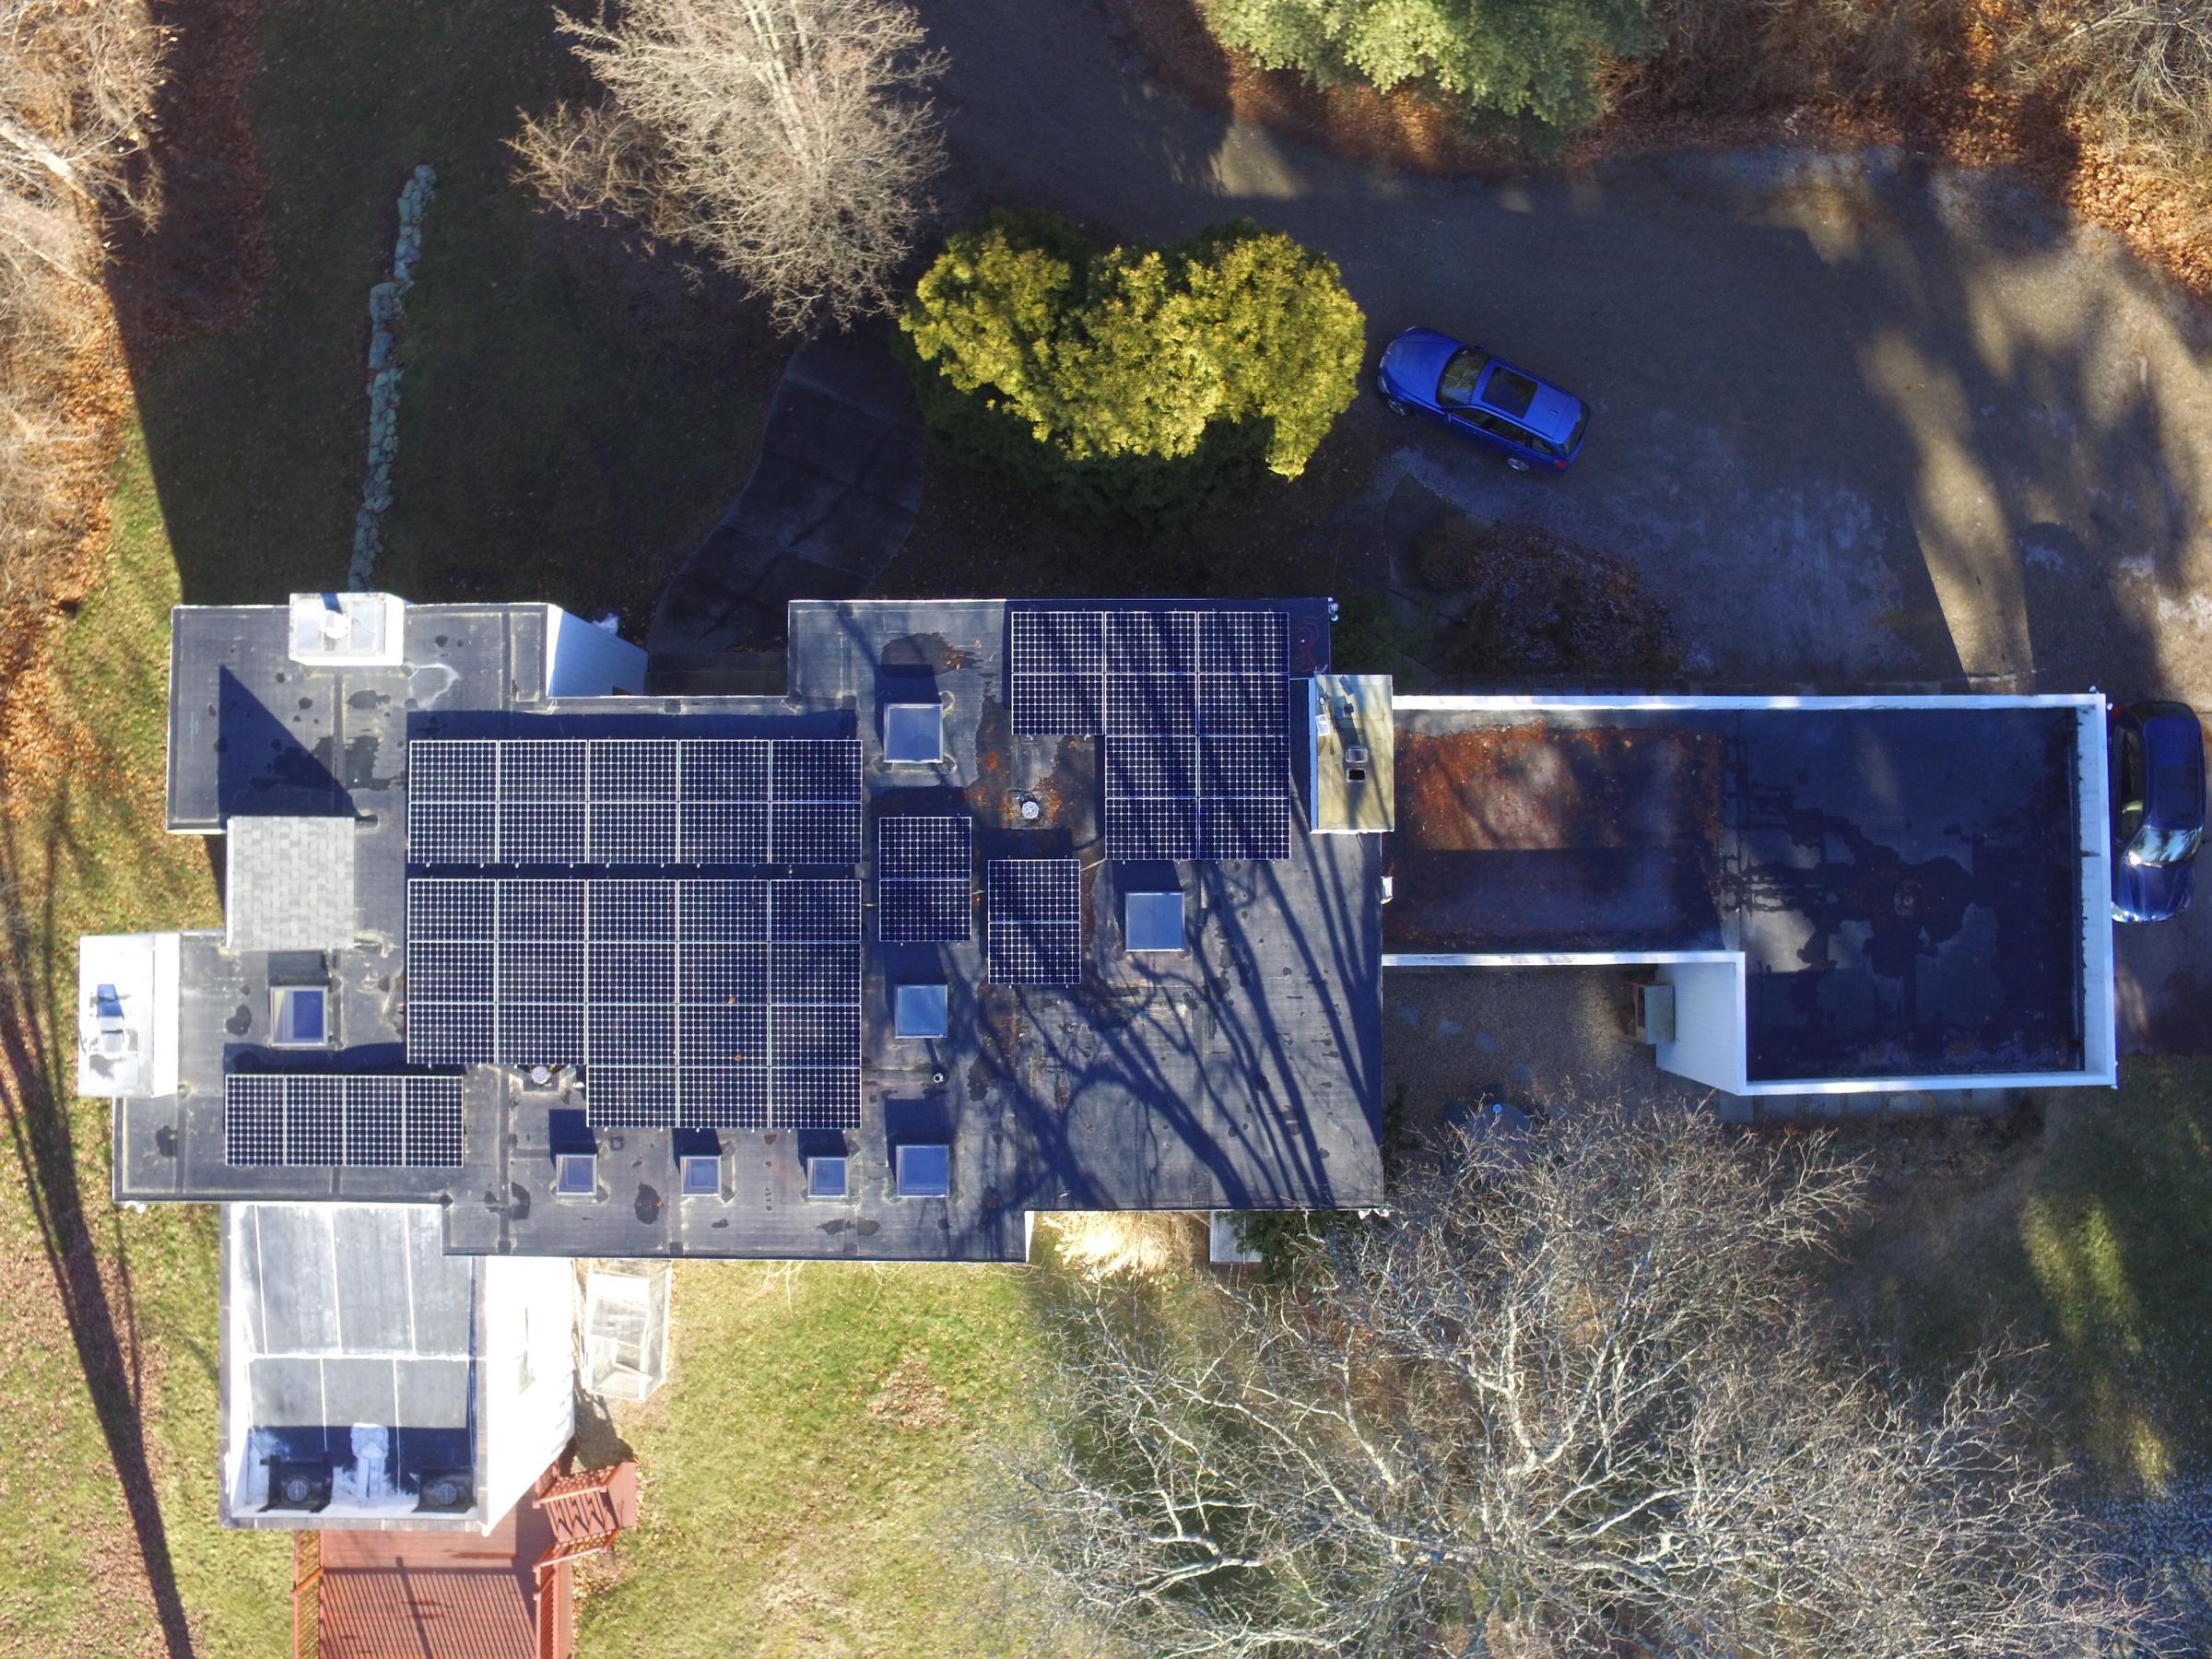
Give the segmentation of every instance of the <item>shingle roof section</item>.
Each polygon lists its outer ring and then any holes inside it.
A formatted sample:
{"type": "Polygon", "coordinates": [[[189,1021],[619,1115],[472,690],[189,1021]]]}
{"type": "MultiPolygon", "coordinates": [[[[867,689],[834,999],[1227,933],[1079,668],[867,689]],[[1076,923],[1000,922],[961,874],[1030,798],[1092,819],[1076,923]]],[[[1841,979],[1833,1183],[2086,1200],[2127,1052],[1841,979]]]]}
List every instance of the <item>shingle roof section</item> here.
{"type": "Polygon", "coordinates": [[[232,818],[228,823],[227,946],[234,950],[343,949],[355,936],[355,822],[350,817],[232,818]]]}

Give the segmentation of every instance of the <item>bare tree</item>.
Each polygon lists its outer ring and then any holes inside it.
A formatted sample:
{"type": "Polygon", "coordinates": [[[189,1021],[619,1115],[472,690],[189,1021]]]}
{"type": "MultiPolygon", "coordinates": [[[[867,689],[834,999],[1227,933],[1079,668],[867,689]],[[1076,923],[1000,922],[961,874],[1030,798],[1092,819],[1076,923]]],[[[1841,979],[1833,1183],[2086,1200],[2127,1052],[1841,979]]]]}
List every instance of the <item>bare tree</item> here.
{"type": "Polygon", "coordinates": [[[2075,1653],[2140,1624],[2017,1435],[2020,1405],[1981,1363],[1941,1398],[1917,1402],[1838,1363],[1796,1267],[1853,1203],[1858,1173],[1816,1146],[1788,1150],[1737,1142],[1700,1116],[1643,1117],[1602,1106],[1566,1112],[1518,1141],[1463,1141],[1443,1171],[1410,1182],[1392,1219],[1340,1226],[1312,1285],[1289,1293],[1224,1289],[1169,1319],[1099,1290],[1069,1292],[1042,1397],[1047,1429],[1014,1463],[1021,1477],[998,1547],[1049,1600],[1158,1655],[1466,1654],[1818,1655],[1831,1659],[2075,1653]]]}
{"type": "Polygon", "coordinates": [[[944,161],[935,116],[922,93],[943,69],[913,13],[897,0],[632,0],[614,20],[567,21],[579,53],[608,91],[600,108],[562,107],[542,121],[528,117],[513,144],[524,171],[555,206],[571,214],[602,209],[633,218],[656,235],[699,245],[769,300],[780,326],[800,331],[824,316],[841,323],[887,304],[891,282],[928,210],[926,187],[944,161]]]}

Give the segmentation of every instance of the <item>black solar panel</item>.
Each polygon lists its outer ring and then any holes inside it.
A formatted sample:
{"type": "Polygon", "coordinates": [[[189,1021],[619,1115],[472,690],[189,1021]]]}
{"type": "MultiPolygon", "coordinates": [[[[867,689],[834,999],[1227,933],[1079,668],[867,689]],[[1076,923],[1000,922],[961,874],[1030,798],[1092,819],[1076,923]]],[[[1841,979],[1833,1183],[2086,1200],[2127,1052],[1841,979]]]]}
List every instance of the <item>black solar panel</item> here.
{"type": "Polygon", "coordinates": [[[1017,732],[1102,735],[1107,853],[1112,858],[1286,858],[1289,853],[1288,739],[1291,724],[1284,615],[1272,606],[1118,607],[1089,611],[1018,606],[1010,612],[1010,689],[1017,732]]]}
{"type": "Polygon", "coordinates": [[[1072,986],[1081,982],[1083,933],[1078,860],[1062,859],[994,859],[987,864],[987,976],[1000,983],[1072,986]]]}
{"type": "Polygon", "coordinates": [[[225,1078],[225,1159],[230,1166],[381,1167],[455,1167],[462,1162],[462,1098],[460,1078],[327,1074],[241,1074],[225,1078]]]}
{"type": "Polygon", "coordinates": [[[972,824],[965,816],[886,816],[877,822],[876,866],[879,940],[894,944],[957,942],[970,938],[972,929],[972,824]]]}
{"type": "Polygon", "coordinates": [[[623,739],[418,740],[409,745],[409,860],[415,866],[606,866],[852,865],[861,860],[861,747],[857,739],[623,739]]]}

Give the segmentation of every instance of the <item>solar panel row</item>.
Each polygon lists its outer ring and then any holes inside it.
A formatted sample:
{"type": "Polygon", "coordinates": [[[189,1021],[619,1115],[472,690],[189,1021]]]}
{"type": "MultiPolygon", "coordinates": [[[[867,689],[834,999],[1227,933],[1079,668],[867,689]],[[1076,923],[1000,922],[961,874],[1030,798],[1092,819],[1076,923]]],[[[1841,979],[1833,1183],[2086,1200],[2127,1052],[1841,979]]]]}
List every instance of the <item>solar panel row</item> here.
{"type": "Polygon", "coordinates": [[[966,817],[910,815],[881,818],[877,822],[876,867],[878,905],[878,938],[888,945],[967,941],[972,933],[972,824],[966,817]]]}
{"type": "Polygon", "coordinates": [[[1212,732],[1277,733],[1288,730],[1284,614],[1277,607],[1185,609],[1078,609],[1022,606],[1010,612],[1010,680],[1015,730],[1029,735],[1077,735],[1212,732]]]}
{"type": "Polygon", "coordinates": [[[225,1078],[225,1161],[233,1166],[457,1167],[462,1161],[462,1101],[460,1078],[324,1074],[237,1074],[225,1078]]]}
{"type": "Polygon", "coordinates": [[[999,983],[1073,986],[1081,983],[1083,935],[1079,862],[1073,858],[1048,859],[993,859],[987,865],[987,975],[999,983]]]}
{"type": "Polygon", "coordinates": [[[485,865],[852,865],[861,858],[860,745],[856,739],[422,739],[409,743],[409,859],[418,866],[485,865]]]}
{"type": "Polygon", "coordinates": [[[1282,736],[1109,736],[1102,740],[1105,783],[1107,854],[1111,858],[1280,860],[1289,854],[1289,816],[1286,787],[1288,743],[1282,736]]]}
{"type": "Polygon", "coordinates": [[[582,1065],[589,1118],[601,1125],[752,1127],[856,1127],[860,1057],[861,891],[856,879],[695,880],[416,878],[408,882],[408,1058],[418,1064],[582,1065]],[[851,1074],[849,1088],[814,1074],[851,1074]],[[786,1071],[812,1079],[803,1085],[782,1080],[786,1071]]]}

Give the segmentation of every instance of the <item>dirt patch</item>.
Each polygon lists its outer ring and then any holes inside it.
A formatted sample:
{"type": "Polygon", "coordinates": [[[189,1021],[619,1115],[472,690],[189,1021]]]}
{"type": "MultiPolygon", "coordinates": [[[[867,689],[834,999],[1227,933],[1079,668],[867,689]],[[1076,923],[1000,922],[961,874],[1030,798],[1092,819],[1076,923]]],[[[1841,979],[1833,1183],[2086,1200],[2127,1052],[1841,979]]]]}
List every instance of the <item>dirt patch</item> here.
{"type": "Polygon", "coordinates": [[[870,1419],[907,1434],[956,1426],[961,1420],[946,1390],[935,1381],[926,1354],[910,1354],[897,1363],[883,1380],[866,1408],[870,1419]]]}
{"type": "Polygon", "coordinates": [[[1396,736],[1394,760],[1400,841],[1406,846],[1441,852],[1556,851],[1717,841],[1721,826],[1724,743],[1716,731],[1644,726],[1580,726],[1545,722],[1505,725],[1471,725],[1441,734],[1401,727],[1396,736]]]}
{"type": "Polygon", "coordinates": [[[2014,0],[1966,0],[1943,40],[1924,43],[1918,69],[1899,92],[1858,90],[1848,82],[1805,96],[1760,95],[1728,74],[1744,54],[1732,44],[1696,60],[1677,50],[1614,71],[1609,114],[1548,158],[1515,136],[1473,135],[1452,114],[1407,90],[1383,95],[1361,85],[1322,91],[1290,70],[1271,70],[1221,46],[1205,24],[1196,0],[1102,0],[1114,31],[1159,79],[1200,105],[1305,138],[1374,165],[1428,176],[1496,178],[1581,170],[1640,155],[1783,145],[1815,151],[1897,147],[1928,159],[1967,168],[2015,167],[2081,220],[2118,234],[2135,253],[2202,300],[2212,300],[2212,204],[2181,181],[2107,141],[2080,117],[2013,88],[2003,70],[1997,35],[2014,0]]]}
{"type": "Polygon", "coordinates": [[[1050,1235],[1058,1263],[1094,1283],[1155,1279],[1186,1270],[1204,1259],[1206,1237],[1205,1221],[1194,1212],[1134,1211],[1126,1212],[1073,1212],[1039,1215],[1038,1221],[1050,1235]]]}
{"type": "Polygon", "coordinates": [[[1441,595],[1436,606],[1446,619],[1421,655],[1438,671],[1455,677],[1526,679],[1533,676],[1571,675],[1661,678],[1678,673],[1680,665],[1666,608],[1644,592],[1634,567],[1530,525],[1453,515],[1423,531],[1415,543],[1415,568],[1422,582],[1441,595]]]}

